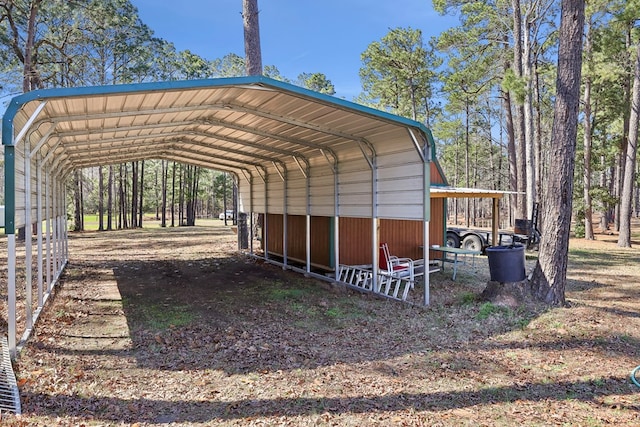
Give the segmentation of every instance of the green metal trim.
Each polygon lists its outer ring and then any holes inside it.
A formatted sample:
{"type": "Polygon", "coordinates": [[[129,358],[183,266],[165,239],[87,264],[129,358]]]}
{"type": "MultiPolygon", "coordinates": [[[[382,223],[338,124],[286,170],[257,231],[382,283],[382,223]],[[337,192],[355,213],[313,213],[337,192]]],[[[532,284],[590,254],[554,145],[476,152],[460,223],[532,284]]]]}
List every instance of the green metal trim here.
{"type": "Polygon", "coordinates": [[[443,177],[445,177],[435,157],[435,148],[430,130],[419,122],[365,106],[349,101],[313,91],[287,83],[262,76],[245,76],[239,77],[175,81],[153,82],[133,84],[84,87],[56,88],[36,90],[19,95],[11,99],[3,117],[2,136],[2,143],[5,147],[5,180],[6,225],[5,232],[15,231],[15,178],[14,151],[6,149],[15,146],[13,122],[16,115],[24,104],[37,100],[43,100],[67,97],[84,97],[106,95],[126,94],[182,90],[192,90],[230,86],[246,86],[266,90],[270,88],[293,94],[300,97],[321,102],[327,105],[349,110],[393,123],[413,128],[426,135],[432,150],[432,159],[443,177]]]}
{"type": "Polygon", "coordinates": [[[4,147],[5,173],[5,234],[15,234],[15,147],[12,145],[8,145],[4,147]]]}
{"type": "Polygon", "coordinates": [[[439,185],[449,185],[445,174],[438,160],[436,150],[436,146],[431,130],[425,127],[425,133],[427,137],[431,151],[431,162],[435,165],[438,172],[444,183],[439,185]]]}
{"type": "Polygon", "coordinates": [[[339,98],[317,92],[288,83],[262,76],[246,76],[238,77],[207,79],[154,82],[131,84],[62,88],[54,88],[37,90],[18,95],[11,100],[3,118],[3,145],[10,145],[10,139],[6,135],[12,128],[11,124],[16,113],[24,104],[36,100],[42,100],[66,97],[82,97],[98,95],[123,94],[166,91],[175,90],[191,90],[229,86],[252,86],[276,89],[295,94],[301,97],[311,99],[388,121],[417,129],[426,134],[428,133],[431,141],[430,132],[422,123],[339,98]]]}

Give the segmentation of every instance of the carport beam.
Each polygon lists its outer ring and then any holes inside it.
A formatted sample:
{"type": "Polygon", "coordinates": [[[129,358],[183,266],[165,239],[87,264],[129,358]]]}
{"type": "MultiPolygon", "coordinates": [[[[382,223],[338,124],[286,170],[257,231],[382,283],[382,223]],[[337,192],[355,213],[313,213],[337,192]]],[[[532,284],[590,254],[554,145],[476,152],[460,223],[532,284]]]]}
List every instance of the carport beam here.
{"type": "Polygon", "coordinates": [[[25,329],[28,331],[32,329],[33,325],[32,290],[32,228],[31,195],[31,162],[29,138],[25,138],[24,149],[24,165],[25,193],[24,197],[25,211],[25,222],[24,226],[25,232],[25,321],[25,329]]]}
{"type": "Polygon", "coordinates": [[[8,344],[11,358],[14,360],[17,354],[16,339],[16,244],[15,233],[7,234],[8,277],[8,317],[7,321],[8,325],[8,344]]]}
{"type": "MultiPolygon", "coordinates": [[[[46,275],[46,279],[48,292],[51,292],[52,288],[52,264],[51,241],[51,203],[50,174],[48,170],[45,174],[45,199],[46,221],[46,235],[45,239],[46,253],[45,255],[46,259],[45,263],[46,275]]],[[[48,165],[46,169],[49,169],[48,165]]]]}
{"type": "Polygon", "coordinates": [[[38,306],[39,308],[43,306],[43,237],[42,221],[43,223],[42,206],[42,166],[40,156],[38,156],[37,161],[37,236],[37,254],[38,296],[38,306]]]}

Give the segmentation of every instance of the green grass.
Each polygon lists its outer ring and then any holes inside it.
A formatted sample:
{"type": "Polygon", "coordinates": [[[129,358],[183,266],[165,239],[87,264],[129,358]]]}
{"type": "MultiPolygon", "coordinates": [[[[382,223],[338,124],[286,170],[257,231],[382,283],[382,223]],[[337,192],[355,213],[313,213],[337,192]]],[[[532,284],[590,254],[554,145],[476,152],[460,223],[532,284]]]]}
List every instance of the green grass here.
{"type": "Polygon", "coordinates": [[[508,308],[499,306],[491,303],[492,302],[488,302],[481,305],[477,314],[476,317],[479,320],[484,320],[488,318],[493,315],[498,314],[508,313],[510,311],[508,308]]]}
{"type": "MultiPolygon", "coordinates": [[[[84,227],[85,231],[97,231],[99,228],[99,216],[96,214],[84,215],[84,227]]],[[[160,228],[160,220],[155,220],[155,213],[146,213],[143,217],[143,228],[160,228]]],[[[195,225],[218,226],[224,225],[224,221],[220,221],[216,218],[198,218],[195,225]]],[[[106,214],[103,218],[103,226],[107,228],[107,218],[106,214]]],[[[116,228],[116,219],[114,216],[112,223],[112,227],[116,228]]],[[[73,220],[69,220],[69,229],[71,230],[73,226],[73,220]]],[[[167,225],[170,225],[171,221],[170,215],[167,218],[167,225]]],[[[176,224],[177,222],[177,216],[176,218],[176,224]]]]}
{"type": "Polygon", "coordinates": [[[158,331],[162,331],[174,327],[178,327],[187,325],[193,322],[197,316],[193,311],[192,307],[188,306],[175,306],[168,304],[158,304],[147,303],[137,306],[141,317],[141,321],[146,328],[158,331]]]}
{"type": "Polygon", "coordinates": [[[273,300],[279,301],[292,300],[298,300],[302,298],[309,293],[309,289],[289,288],[291,289],[278,288],[274,288],[269,290],[269,298],[273,300]]]}
{"type": "Polygon", "coordinates": [[[464,292],[463,292],[459,295],[458,300],[461,305],[469,305],[474,303],[475,302],[477,298],[475,293],[466,291],[464,292]]]}

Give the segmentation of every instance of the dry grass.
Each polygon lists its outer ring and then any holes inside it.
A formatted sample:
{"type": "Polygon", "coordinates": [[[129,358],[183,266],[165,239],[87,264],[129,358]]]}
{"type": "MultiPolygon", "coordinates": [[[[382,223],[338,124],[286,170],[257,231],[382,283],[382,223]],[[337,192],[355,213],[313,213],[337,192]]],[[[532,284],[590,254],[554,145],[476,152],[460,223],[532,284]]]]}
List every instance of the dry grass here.
{"type": "Polygon", "coordinates": [[[486,259],[478,259],[475,268],[462,268],[456,282],[450,281],[451,268],[432,276],[432,306],[425,308],[372,298],[234,255],[233,234],[226,227],[198,228],[75,235],[71,240],[72,260],[52,306],[48,308],[36,333],[17,363],[24,415],[3,420],[18,425],[320,425],[361,426],[366,425],[457,426],[640,425],[638,389],[628,381],[629,372],[639,363],[640,323],[640,266],[638,249],[621,249],[602,235],[597,242],[572,241],[567,296],[573,307],[539,311],[506,309],[474,300],[487,283],[486,259]]]}

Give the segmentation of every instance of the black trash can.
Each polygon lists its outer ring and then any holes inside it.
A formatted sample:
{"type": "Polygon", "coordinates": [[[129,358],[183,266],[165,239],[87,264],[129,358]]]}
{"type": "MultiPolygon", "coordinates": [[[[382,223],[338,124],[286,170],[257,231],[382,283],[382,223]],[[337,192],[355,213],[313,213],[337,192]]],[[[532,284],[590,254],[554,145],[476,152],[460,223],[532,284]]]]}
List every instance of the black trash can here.
{"type": "Polygon", "coordinates": [[[517,244],[508,246],[493,246],[486,248],[488,258],[490,273],[490,280],[503,283],[512,282],[518,282],[525,279],[525,246],[517,244]]]}

